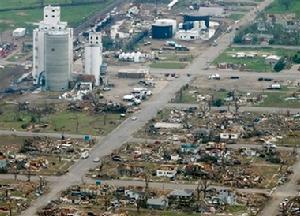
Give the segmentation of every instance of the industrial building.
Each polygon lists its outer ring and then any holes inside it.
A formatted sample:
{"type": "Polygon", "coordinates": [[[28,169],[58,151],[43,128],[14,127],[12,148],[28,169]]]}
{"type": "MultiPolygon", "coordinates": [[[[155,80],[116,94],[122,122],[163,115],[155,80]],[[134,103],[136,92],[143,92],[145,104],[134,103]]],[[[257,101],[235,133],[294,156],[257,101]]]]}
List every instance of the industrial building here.
{"type": "Polygon", "coordinates": [[[32,75],[34,80],[34,84],[41,85],[44,89],[52,91],[64,91],[68,89],[71,74],[73,70],[73,29],[67,27],[67,22],[61,22],[60,19],[61,8],[56,6],[54,7],[49,5],[44,8],[44,20],[39,23],[37,28],[33,30],[33,68],[32,75]]]}
{"type": "Polygon", "coordinates": [[[205,21],[196,21],[192,22],[190,21],[188,22],[187,22],[179,24],[179,29],[176,33],[176,34],[175,38],[181,40],[187,40],[185,41],[196,40],[201,39],[201,31],[207,29],[206,24],[205,26],[205,21]]]}
{"type": "Polygon", "coordinates": [[[140,79],[145,78],[148,74],[149,76],[149,70],[147,69],[123,69],[118,71],[118,77],[121,78],[125,78],[140,79]]]}
{"type": "Polygon", "coordinates": [[[168,39],[172,38],[175,33],[177,29],[177,22],[176,20],[168,19],[159,19],[153,24],[152,25],[152,38],[155,39],[168,39]]]}
{"type": "Polygon", "coordinates": [[[95,85],[98,86],[102,83],[104,82],[104,77],[100,76],[101,66],[103,62],[102,55],[102,36],[100,32],[90,32],[89,35],[89,40],[87,44],[85,46],[85,68],[84,73],[88,75],[93,75],[95,79],[95,85]]]}
{"type": "Polygon", "coordinates": [[[175,38],[179,40],[190,41],[202,39],[200,40],[207,40],[211,39],[214,35],[216,31],[219,26],[219,23],[212,21],[209,22],[209,27],[208,29],[204,21],[187,21],[187,22],[179,24],[179,29],[176,33],[175,38]]]}

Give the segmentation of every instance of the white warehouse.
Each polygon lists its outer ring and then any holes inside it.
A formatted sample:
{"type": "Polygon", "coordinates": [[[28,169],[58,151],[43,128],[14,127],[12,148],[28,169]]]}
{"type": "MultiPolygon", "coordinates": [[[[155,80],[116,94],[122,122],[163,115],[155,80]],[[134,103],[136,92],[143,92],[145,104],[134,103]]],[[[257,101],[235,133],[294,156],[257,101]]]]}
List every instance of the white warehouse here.
{"type": "Polygon", "coordinates": [[[61,12],[60,7],[56,6],[54,7],[49,5],[44,8],[44,20],[39,22],[38,28],[34,29],[33,34],[33,68],[32,75],[34,80],[34,84],[39,84],[46,85],[45,87],[51,91],[63,91],[67,87],[70,80],[70,75],[73,70],[73,28],[67,28],[67,22],[60,22],[60,16],[61,12]],[[57,45],[63,41],[64,46],[65,50],[59,53],[60,57],[64,59],[64,61],[60,61],[60,58],[54,58],[56,51],[58,55],[58,49],[57,45]],[[52,77],[53,73],[56,69],[52,67],[50,67],[51,64],[58,65],[61,72],[57,77],[52,77]],[[53,56],[53,62],[49,62],[49,58],[46,63],[45,53],[50,56],[53,56]],[[54,82],[62,77],[64,77],[64,82],[54,83],[54,82]],[[51,79],[45,81],[45,79],[51,76],[51,79]],[[49,67],[46,68],[45,65],[47,64],[49,67]],[[47,68],[49,70],[47,75],[47,68]]]}
{"type": "Polygon", "coordinates": [[[90,32],[89,35],[89,41],[85,46],[85,74],[92,75],[95,77],[95,85],[98,86],[100,85],[100,68],[103,62],[102,53],[102,36],[100,32],[90,32]]]}

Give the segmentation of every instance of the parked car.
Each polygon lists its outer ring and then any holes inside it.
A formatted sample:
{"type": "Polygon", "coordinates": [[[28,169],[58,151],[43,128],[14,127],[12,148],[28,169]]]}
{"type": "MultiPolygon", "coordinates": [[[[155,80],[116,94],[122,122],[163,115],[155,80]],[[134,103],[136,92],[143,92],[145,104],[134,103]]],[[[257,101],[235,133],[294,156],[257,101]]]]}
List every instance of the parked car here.
{"type": "Polygon", "coordinates": [[[87,151],[83,151],[85,152],[81,153],[81,159],[87,159],[89,156],[89,152],[87,151]]]}

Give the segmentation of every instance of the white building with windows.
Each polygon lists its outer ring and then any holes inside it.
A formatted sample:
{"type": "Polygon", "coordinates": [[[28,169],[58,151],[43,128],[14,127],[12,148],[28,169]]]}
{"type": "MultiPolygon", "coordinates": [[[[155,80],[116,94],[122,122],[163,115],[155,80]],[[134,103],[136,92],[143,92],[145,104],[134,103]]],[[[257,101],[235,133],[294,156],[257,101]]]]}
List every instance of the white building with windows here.
{"type": "MultiPolygon", "coordinates": [[[[45,70],[45,52],[48,50],[45,50],[46,36],[51,37],[52,42],[55,46],[55,36],[60,35],[64,35],[66,40],[64,41],[67,48],[67,51],[58,54],[68,56],[62,56],[63,58],[68,60],[63,62],[53,62],[53,66],[54,65],[64,64],[62,68],[67,68],[68,71],[63,71],[63,75],[69,77],[73,69],[73,29],[67,27],[67,22],[62,22],[60,19],[61,12],[61,8],[57,6],[49,6],[44,7],[44,17],[42,21],[40,21],[37,28],[33,30],[33,66],[32,75],[34,80],[34,84],[42,84],[42,73],[48,73],[45,70]]],[[[47,45],[52,52],[53,50],[52,56],[56,55],[54,48],[50,49],[52,45],[48,43],[47,45]]],[[[55,91],[60,89],[52,89],[55,91]]],[[[48,62],[48,64],[52,63],[52,62],[48,62]]],[[[63,87],[61,90],[65,90],[63,87]]]]}

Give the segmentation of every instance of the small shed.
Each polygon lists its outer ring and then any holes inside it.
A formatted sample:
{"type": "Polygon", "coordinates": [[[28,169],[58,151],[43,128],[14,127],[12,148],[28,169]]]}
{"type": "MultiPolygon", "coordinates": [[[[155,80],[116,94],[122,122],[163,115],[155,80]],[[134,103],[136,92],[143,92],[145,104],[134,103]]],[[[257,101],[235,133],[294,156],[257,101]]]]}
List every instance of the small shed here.
{"type": "Polygon", "coordinates": [[[13,32],[13,37],[24,37],[26,32],[26,28],[16,28],[13,32]]]}

